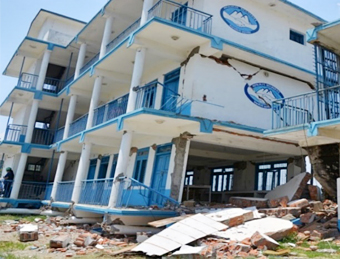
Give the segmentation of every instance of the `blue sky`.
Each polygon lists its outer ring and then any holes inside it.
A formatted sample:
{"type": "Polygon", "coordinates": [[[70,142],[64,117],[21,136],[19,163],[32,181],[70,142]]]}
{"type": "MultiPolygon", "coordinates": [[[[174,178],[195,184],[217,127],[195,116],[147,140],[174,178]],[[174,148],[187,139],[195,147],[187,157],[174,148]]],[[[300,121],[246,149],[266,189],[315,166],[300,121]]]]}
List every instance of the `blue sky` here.
{"type": "MultiPolygon", "coordinates": [[[[45,9],[81,20],[87,22],[103,7],[107,0],[0,0],[0,70],[1,74],[19,45],[26,35],[31,22],[40,9],[45,9]]],[[[332,21],[340,18],[340,0],[292,0],[290,1],[313,13],[329,21],[332,21]]],[[[0,102],[1,104],[10,91],[15,85],[18,80],[1,75],[0,78],[0,102]]],[[[6,129],[7,118],[0,116],[0,139],[6,129]]]]}

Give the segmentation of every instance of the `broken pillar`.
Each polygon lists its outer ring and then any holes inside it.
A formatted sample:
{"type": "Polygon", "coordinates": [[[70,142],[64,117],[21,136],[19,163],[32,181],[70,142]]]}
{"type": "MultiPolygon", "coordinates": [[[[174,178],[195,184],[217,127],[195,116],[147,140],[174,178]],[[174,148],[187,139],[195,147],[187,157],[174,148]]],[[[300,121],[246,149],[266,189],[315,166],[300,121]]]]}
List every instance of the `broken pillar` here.
{"type": "Polygon", "coordinates": [[[337,191],[337,178],[339,178],[339,144],[330,144],[326,145],[322,145],[318,146],[306,147],[305,148],[308,152],[311,164],[313,168],[314,175],[313,175],[316,179],[322,186],[325,192],[329,195],[332,200],[336,201],[337,191]]]}
{"type": "Polygon", "coordinates": [[[174,162],[174,167],[173,171],[171,175],[171,188],[170,197],[176,200],[179,200],[182,195],[183,186],[184,184],[185,172],[187,163],[188,155],[188,150],[190,141],[189,141],[192,137],[191,133],[185,132],[178,137],[179,138],[174,138],[172,141],[176,148],[174,162]]]}

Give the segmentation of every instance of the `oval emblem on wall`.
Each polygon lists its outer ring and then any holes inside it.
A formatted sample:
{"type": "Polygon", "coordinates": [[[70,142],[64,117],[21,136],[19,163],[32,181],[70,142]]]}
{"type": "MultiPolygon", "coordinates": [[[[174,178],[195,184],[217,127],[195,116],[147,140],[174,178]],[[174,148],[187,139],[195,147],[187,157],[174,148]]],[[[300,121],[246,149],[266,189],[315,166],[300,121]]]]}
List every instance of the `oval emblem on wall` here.
{"type": "Polygon", "coordinates": [[[263,83],[256,83],[252,85],[246,84],[246,85],[244,89],[246,95],[249,99],[251,101],[258,106],[262,108],[269,109],[271,109],[272,105],[272,102],[278,99],[284,98],[283,94],[276,88],[273,86],[269,84],[263,83]]]}
{"type": "Polygon", "coordinates": [[[241,7],[237,6],[230,5],[222,8],[220,12],[222,19],[233,29],[238,32],[246,34],[250,34],[254,33],[258,31],[260,27],[259,23],[255,17],[249,12],[241,7]]]}

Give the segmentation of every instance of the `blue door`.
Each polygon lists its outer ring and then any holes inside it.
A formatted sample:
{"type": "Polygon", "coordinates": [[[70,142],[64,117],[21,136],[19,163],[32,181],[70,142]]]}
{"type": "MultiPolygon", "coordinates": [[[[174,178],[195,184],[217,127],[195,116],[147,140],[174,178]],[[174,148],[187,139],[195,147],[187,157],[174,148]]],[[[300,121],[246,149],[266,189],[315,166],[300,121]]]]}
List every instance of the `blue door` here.
{"type": "MultiPolygon", "coordinates": [[[[166,145],[168,146],[158,147],[155,161],[153,174],[152,179],[151,188],[164,195],[166,195],[166,183],[168,175],[169,164],[170,160],[170,154],[172,146],[170,145],[166,145]]],[[[149,205],[153,205],[164,206],[164,204],[165,200],[160,196],[156,194],[158,193],[151,193],[149,201],[149,205]]]]}
{"type": "Polygon", "coordinates": [[[97,159],[91,159],[90,162],[90,164],[88,172],[87,180],[93,180],[95,175],[96,166],[97,162],[97,159]]]}
{"type": "Polygon", "coordinates": [[[164,110],[169,111],[176,112],[176,108],[178,95],[179,77],[180,73],[180,69],[177,69],[165,75],[164,80],[164,84],[162,100],[162,104],[161,109],[164,110]]]}

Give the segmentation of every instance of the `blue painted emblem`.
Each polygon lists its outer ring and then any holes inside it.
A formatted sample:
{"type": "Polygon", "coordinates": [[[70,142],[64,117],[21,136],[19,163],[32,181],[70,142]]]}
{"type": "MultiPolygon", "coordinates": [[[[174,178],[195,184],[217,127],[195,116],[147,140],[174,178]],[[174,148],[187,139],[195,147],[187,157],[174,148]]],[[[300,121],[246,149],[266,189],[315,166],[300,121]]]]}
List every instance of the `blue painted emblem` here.
{"type": "Polygon", "coordinates": [[[256,83],[252,85],[246,84],[244,90],[244,91],[246,95],[249,99],[251,101],[258,106],[262,108],[269,109],[273,108],[272,107],[272,102],[278,99],[284,98],[283,94],[276,88],[273,86],[269,84],[263,83],[256,83]]]}
{"type": "Polygon", "coordinates": [[[248,34],[252,34],[258,31],[260,27],[260,25],[256,18],[249,12],[246,10],[238,6],[229,5],[222,8],[220,12],[222,19],[233,29],[241,33],[248,34]]]}

